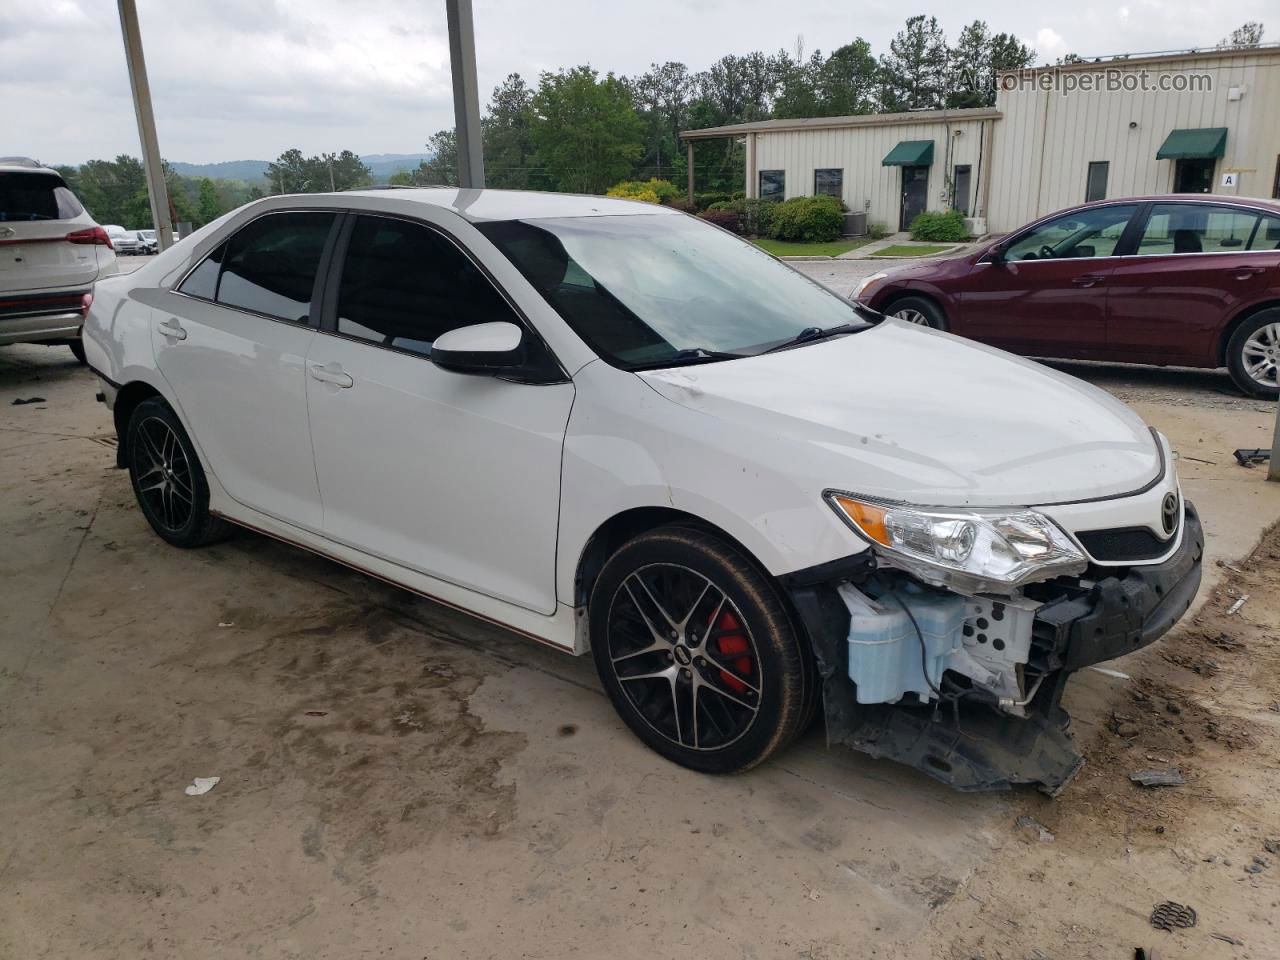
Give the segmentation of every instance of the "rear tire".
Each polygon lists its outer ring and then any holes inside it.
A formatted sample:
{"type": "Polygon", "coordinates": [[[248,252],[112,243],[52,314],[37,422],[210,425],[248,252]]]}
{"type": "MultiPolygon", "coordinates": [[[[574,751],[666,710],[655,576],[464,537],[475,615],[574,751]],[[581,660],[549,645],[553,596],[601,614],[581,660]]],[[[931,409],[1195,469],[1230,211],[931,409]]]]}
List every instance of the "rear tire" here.
{"type": "Polygon", "coordinates": [[[1234,382],[1244,393],[1252,397],[1274,399],[1280,394],[1280,308],[1270,308],[1253,315],[1238,326],[1229,339],[1226,350],[1227,368],[1234,382]]]}
{"type": "Polygon", "coordinates": [[[78,362],[82,365],[86,365],[87,363],[84,345],[81,338],[68,342],[68,346],[78,362]]]}
{"type": "Polygon", "coordinates": [[[949,328],[946,315],[938,304],[930,298],[922,296],[906,296],[893,301],[885,311],[887,315],[897,317],[909,323],[945,331],[949,328]]]}
{"type": "Polygon", "coordinates": [[[162,398],[152,397],[140,402],[130,416],[127,428],[127,458],[132,485],[140,508],[154,531],[170,545],[186,548],[202,546],[224,538],[231,532],[231,526],[208,511],[209,488],[196,452],[178,417],[162,398]]]}
{"type": "Polygon", "coordinates": [[[619,549],[604,566],[594,586],[589,605],[591,644],[600,680],[622,720],[651,749],[675,763],[700,772],[730,773],[748,770],[791,743],[811,717],[814,692],[810,650],[796,630],[772,581],[730,543],[701,529],[671,525],[642,534],[619,549]]]}

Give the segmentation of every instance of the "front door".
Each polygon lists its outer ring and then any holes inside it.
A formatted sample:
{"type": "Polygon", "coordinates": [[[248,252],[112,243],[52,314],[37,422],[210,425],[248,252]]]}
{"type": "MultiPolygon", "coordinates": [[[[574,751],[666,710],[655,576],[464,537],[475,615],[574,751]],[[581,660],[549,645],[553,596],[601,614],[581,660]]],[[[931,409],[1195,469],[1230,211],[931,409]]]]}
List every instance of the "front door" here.
{"type": "Polygon", "coordinates": [[[971,165],[955,165],[954,170],[954,194],[952,207],[967,217],[970,213],[971,165]]]}
{"type": "Polygon", "coordinates": [[[902,166],[902,191],[899,230],[908,230],[911,223],[918,215],[926,210],[927,204],[929,166],[902,166]]]}
{"type": "MultiPolygon", "coordinates": [[[[423,223],[371,215],[354,218],[337,288],[335,316],[328,318],[308,359],[307,385],[316,468],[324,506],[324,532],[329,538],[414,570],[550,616],[556,609],[554,578],[562,446],[574,393],[572,382],[535,383],[448,372],[428,360],[432,342],[445,331],[471,324],[503,320],[526,326],[492,283],[448,237],[423,223]]],[[[539,345],[526,327],[526,342],[539,345]]]]}
{"type": "Polygon", "coordinates": [[[314,531],[321,529],[321,509],[309,433],[304,362],[317,333],[310,322],[318,269],[336,216],[325,212],[284,212],[265,215],[249,223],[213,252],[152,310],[152,337],[158,368],[175,392],[184,419],[208,466],[229,496],[252,509],[314,531]]]}
{"type": "Polygon", "coordinates": [[[1042,223],[1013,238],[992,262],[977,264],[957,292],[960,308],[954,332],[1028,356],[1086,358],[1100,355],[1106,348],[1107,285],[1116,261],[1113,256],[1138,205],[1128,204],[1080,210],[1042,223]]]}
{"type": "Polygon", "coordinates": [[[1174,193],[1211,193],[1216,162],[1214,158],[1177,159],[1176,161],[1174,193]]]}
{"type": "Polygon", "coordinates": [[[1191,365],[1216,364],[1216,347],[1225,320],[1241,306],[1260,296],[1280,258],[1274,240],[1280,220],[1235,207],[1196,202],[1153,204],[1134,253],[1120,260],[1109,284],[1108,337],[1110,351],[1119,359],[1152,363],[1185,363],[1191,365]]]}

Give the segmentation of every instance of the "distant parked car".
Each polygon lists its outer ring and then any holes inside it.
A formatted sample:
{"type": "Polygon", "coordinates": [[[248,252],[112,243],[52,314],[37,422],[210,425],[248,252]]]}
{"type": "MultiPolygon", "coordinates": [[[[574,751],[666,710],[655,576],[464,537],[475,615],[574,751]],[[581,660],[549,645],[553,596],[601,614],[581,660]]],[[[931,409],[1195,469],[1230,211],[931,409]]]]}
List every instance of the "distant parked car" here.
{"type": "Polygon", "coordinates": [[[117,254],[126,255],[143,255],[149,252],[145,241],[140,235],[140,231],[130,230],[110,224],[106,229],[112,240],[113,246],[117,254]]]}
{"type": "Polygon", "coordinates": [[[138,238],[144,243],[146,254],[156,254],[158,251],[158,241],[155,229],[137,231],[138,238]]]}
{"type": "Polygon", "coordinates": [[[1280,204],[1263,200],[1215,196],[1170,195],[1095,202],[1050,215],[962,257],[935,261],[865,278],[853,298],[884,313],[951,332],[1028,356],[1227,368],[1236,384],[1250,396],[1280,396],[1280,204]]]}
{"type": "Polygon", "coordinates": [[[117,272],[115,253],[107,232],[86,211],[58,173],[26,158],[0,158],[0,345],[19,343],[67,343],[80,361],[85,360],[79,334],[99,277],[117,272]]]}

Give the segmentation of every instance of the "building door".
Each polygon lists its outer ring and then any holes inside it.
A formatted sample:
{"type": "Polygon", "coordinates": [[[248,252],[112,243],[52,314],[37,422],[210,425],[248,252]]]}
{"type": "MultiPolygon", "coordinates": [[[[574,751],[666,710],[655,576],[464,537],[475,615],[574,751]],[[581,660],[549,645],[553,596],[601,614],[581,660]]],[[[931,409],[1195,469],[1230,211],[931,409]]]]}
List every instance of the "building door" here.
{"type": "Polygon", "coordinates": [[[916,216],[925,211],[927,204],[929,166],[902,166],[902,191],[899,230],[906,231],[916,216]]]}
{"type": "Polygon", "coordinates": [[[953,178],[954,190],[952,208],[967,216],[970,214],[970,199],[971,165],[955,165],[953,178]]]}
{"type": "Polygon", "coordinates": [[[1216,165],[1216,158],[1176,159],[1174,193],[1208,193],[1212,192],[1214,170],[1216,165]]]}

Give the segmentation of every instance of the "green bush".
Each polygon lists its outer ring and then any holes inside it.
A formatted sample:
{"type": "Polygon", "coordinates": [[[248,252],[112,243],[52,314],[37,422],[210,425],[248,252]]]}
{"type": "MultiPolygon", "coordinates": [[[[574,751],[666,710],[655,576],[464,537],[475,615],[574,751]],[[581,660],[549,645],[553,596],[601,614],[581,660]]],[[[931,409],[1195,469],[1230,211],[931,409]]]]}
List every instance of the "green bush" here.
{"type": "Polygon", "coordinates": [[[710,209],[715,204],[729,201],[731,198],[729,194],[721,191],[710,191],[694,194],[694,202],[695,208],[699,211],[710,209]]]}
{"type": "Polygon", "coordinates": [[[867,235],[871,240],[879,240],[888,237],[890,233],[885,223],[880,222],[872,222],[868,224],[867,235]]]}
{"type": "Polygon", "coordinates": [[[680,191],[669,181],[653,178],[646,181],[622,181],[607,190],[606,196],[644,201],[642,202],[669,204],[680,197],[680,191]]]}
{"type": "Polygon", "coordinates": [[[699,218],[735,233],[741,233],[741,219],[737,213],[729,210],[717,210],[709,209],[698,214],[699,218]]]}
{"type": "Polygon", "coordinates": [[[911,238],[918,241],[945,242],[963,242],[969,238],[964,224],[964,215],[958,210],[949,210],[944,212],[925,212],[918,215],[909,226],[911,238]]]}
{"type": "Polygon", "coordinates": [[[828,242],[838,239],[842,233],[844,221],[843,206],[839,199],[826,195],[794,197],[777,204],[772,211],[769,235],[775,239],[808,242],[828,242]]]}

